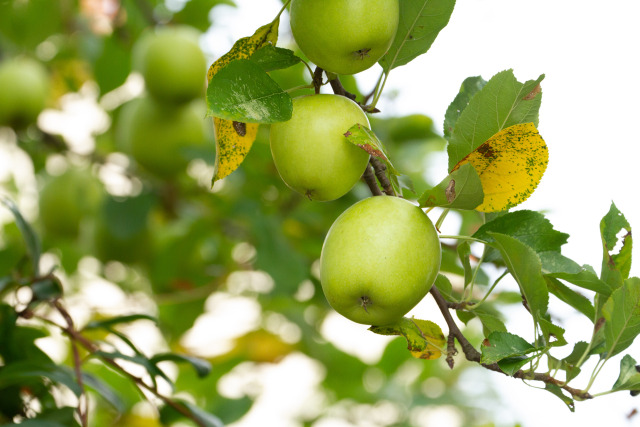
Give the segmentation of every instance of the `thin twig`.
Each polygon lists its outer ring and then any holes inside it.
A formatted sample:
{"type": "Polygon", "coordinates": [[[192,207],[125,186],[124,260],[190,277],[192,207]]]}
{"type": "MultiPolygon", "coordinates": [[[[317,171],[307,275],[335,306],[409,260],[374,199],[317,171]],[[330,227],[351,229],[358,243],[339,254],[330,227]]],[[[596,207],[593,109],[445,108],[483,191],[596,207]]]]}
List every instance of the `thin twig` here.
{"type": "Polygon", "coordinates": [[[372,167],[369,163],[362,177],[368,186],[373,196],[379,196],[384,194],[380,189],[376,180],[374,172],[372,167]]]}
{"type": "MultiPolygon", "coordinates": [[[[82,366],[82,361],[80,357],[76,341],[71,339],[71,344],[74,363],[74,371],[76,375],[76,380],[79,386],[81,393],[78,399],[78,406],[77,411],[81,422],[81,426],[84,427],[88,426],[88,413],[89,409],[88,404],[88,399],[84,385],[81,366],[82,366]]],[[[64,319],[67,325],[68,330],[75,331],[74,323],[72,318],[66,309],[62,305],[57,299],[52,302],[54,306],[64,319]]]]}
{"type": "MultiPolygon", "coordinates": [[[[453,335],[457,339],[461,346],[464,354],[467,360],[480,363],[486,369],[500,373],[504,373],[496,363],[491,364],[481,363],[481,354],[466,338],[456,324],[450,312],[448,303],[436,288],[432,287],[430,292],[439,308],[449,328],[449,334],[453,335]]],[[[545,373],[538,373],[519,370],[512,375],[515,378],[526,380],[539,381],[557,386],[571,394],[572,397],[584,400],[594,398],[588,392],[568,386],[565,382],[556,379],[545,373]]]]}
{"type": "MultiPolygon", "coordinates": [[[[100,347],[73,328],[63,326],[56,323],[47,318],[38,316],[38,318],[57,327],[73,341],[77,342],[89,352],[99,358],[105,363],[114,368],[122,374],[127,377],[137,385],[139,389],[144,389],[150,392],[158,398],[164,403],[191,420],[200,427],[206,427],[206,425],[193,415],[190,410],[177,402],[159,392],[155,387],[149,385],[141,378],[130,373],[112,358],[106,356],[100,352],[100,347]]],[[[68,314],[62,306],[63,311],[68,314]]],[[[66,316],[61,312],[64,318],[66,316]]]]}
{"type": "Polygon", "coordinates": [[[373,168],[376,177],[382,187],[383,190],[386,195],[397,196],[386,174],[386,166],[383,162],[376,158],[372,156],[370,159],[370,163],[373,168]]]}

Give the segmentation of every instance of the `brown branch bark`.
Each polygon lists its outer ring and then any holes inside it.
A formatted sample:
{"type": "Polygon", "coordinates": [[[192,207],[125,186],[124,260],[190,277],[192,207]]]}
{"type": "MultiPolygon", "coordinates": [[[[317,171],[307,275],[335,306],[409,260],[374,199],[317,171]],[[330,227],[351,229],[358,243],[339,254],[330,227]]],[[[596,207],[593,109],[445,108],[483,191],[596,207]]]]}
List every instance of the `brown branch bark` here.
{"type": "Polygon", "coordinates": [[[368,186],[373,196],[379,196],[384,194],[380,189],[377,182],[372,166],[368,164],[362,177],[365,182],[368,186]]]}
{"type": "Polygon", "coordinates": [[[370,159],[370,163],[373,168],[375,175],[377,179],[380,183],[385,194],[391,196],[397,196],[389,180],[386,175],[386,166],[383,162],[376,158],[372,156],[370,159]]]}
{"type": "MultiPolygon", "coordinates": [[[[195,417],[187,408],[175,401],[159,392],[156,388],[148,384],[141,378],[130,373],[114,359],[100,354],[98,357],[105,363],[112,367],[135,383],[138,389],[144,389],[150,392],[158,398],[164,403],[194,422],[198,427],[206,427],[205,424],[195,417]]],[[[73,327],[60,325],[44,317],[37,317],[45,322],[57,327],[70,338],[71,341],[79,344],[86,349],[89,353],[94,354],[100,351],[99,346],[83,335],[73,327]]],[[[69,313],[59,304],[55,306],[63,317],[71,319],[69,313]]]]}
{"type": "MultiPolygon", "coordinates": [[[[455,336],[461,346],[466,359],[473,362],[477,362],[486,369],[505,374],[496,363],[492,364],[481,363],[481,354],[466,338],[456,324],[449,310],[449,304],[434,286],[430,292],[444,317],[449,329],[449,334],[455,336]]],[[[591,399],[593,396],[585,391],[571,387],[564,382],[553,377],[545,373],[530,372],[519,370],[512,377],[527,380],[538,381],[557,386],[571,394],[572,398],[577,398],[581,400],[591,399]]]]}

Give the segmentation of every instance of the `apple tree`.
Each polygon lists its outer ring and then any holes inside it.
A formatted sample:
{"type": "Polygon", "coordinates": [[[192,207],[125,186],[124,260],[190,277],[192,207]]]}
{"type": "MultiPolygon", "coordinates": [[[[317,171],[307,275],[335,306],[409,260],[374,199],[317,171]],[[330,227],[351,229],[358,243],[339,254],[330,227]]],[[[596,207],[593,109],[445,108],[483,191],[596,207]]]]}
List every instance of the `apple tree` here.
{"type": "Polygon", "coordinates": [[[538,130],[544,75],[520,82],[511,69],[463,80],[439,125],[426,115],[387,116],[382,96],[397,67],[411,67],[414,59],[427,53],[452,18],[455,0],[289,0],[222,55],[210,55],[208,31],[221,25],[215,12],[233,6],[230,0],[141,0],[79,1],[0,1],[0,426],[209,426],[295,423],[322,426],[338,417],[351,425],[416,425],[424,408],[455,407],[462,426],[496,425],[490,408],[472,403],[478,396],[457,386],[466,370],[511,377],[550,393],[571,411],[609,393],[640,393],[640,372],[629,349],[640,330],[640,279],[631,276],[632,226],[612,202],[599,225],[603,265],[594,268],[561,253],[569,236],[555,228],[542,212],[518,208],[540,184],[549,161],[549,148],[538,130]],[[350,337],[380,344],[378,356],[367,357],[335,338],[335,329],[366,325],[350,337]],[[584,318],[590,329],[570,332],[555,317],[552,302],[584,318]],[[446,152],[445,173],[433,182],[424,172],[427,162],[446,152]],[[621,367],[608,389],[596,389],[594,384],[605,364],[621,367]],[[374,87],[365,87],[358,74],[376,68],[381,73],[374,87]],[[272,372],[289,372],[290,382],[281,373],[278,400],[271,400],[272,372]],[[513,312],[527,321],[527,331],[512,328],[513,312]],[[275,402],[282,402],[287,416],[272,419],[275,402]],[[452,222],[459,230],[454,234],[442,233],[452,222]],[[429,302],[438,312],[422,310],[429,302]]]}

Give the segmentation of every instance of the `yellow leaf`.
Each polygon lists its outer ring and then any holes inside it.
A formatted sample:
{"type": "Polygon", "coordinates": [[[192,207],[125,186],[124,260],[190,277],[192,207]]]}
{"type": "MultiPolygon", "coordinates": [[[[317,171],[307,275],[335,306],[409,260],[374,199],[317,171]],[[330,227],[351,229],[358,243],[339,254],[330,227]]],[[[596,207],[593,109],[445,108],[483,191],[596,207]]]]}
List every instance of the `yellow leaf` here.
{"type": "MultiPolygon", "coordinates": [[[[235,122],[214,117],[213,121],[216,144],[216,157],[213,182],[223,178],[230,174],[242,163],[249,151],[257,135],[258,124],[250,124],[235,122]]],[[[259,28],[252,36],[242,38],[236,41],[231,50],[221,57],[210,66],[207,74],[208,82],[221,69],[233,61],[239,59],[247,59],[258,49],[268,44],[276,44],[278,36],[279,15],[274,21],[259,28]]]]}
{"type": "Polygon", "coordinates": [[[445,346],[446,340],[439,326],[431,321],[403,317],[397,322],[389,325],[381,326],[373,326],[368,329],[375,333],[383,335],[397,335],[402,336],[407,340],[408,348],[413,357],[417,358],[430,360],[439,358],[442,354],[442,350],[445,346]]]}
{"type": "Polygon", "coordinates": [[[539,183],[546,169],[548,162],[548,148],[533,123],[525,123],[511,126],[502,130],[490,138],[459,162],[452,171],[456,170],[464,164],[471,163],[479,175],[484,193],[484,202],[475,209],[482,212],[498,212],[508,209],[521,203],[531,195],[539,183]]]}

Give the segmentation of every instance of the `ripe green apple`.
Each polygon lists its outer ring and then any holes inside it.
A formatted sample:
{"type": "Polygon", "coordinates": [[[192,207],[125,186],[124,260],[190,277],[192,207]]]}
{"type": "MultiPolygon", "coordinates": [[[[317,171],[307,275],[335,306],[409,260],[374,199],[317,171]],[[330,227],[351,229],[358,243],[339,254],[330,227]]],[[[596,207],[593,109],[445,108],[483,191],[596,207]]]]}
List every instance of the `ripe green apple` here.
{"type": "Polygon", "coordinates": [[[0,64],[0,125],[6,125],[18,127],[22,127],[34,122],[39,114],[44,109],[49,93],[50,86],[48,73],[44,66],[35,60],[25,57],[16,57],[5,61],[0,64]]]}
{"type": "Polygon", "coordinates": [[[172,177],[184,170],[190,159],[194,157],[194,151],[203,149],[207,143],[213,141],[211,121],[204,119],[206,108],[203,100],[197,100],[185,105],[168,105],[157,102],[155,99],[146,97],[134,100],[123,108],[116,130],[118,145],[131,154],[138,164],[148,171],[163,178],[172,177]]]}
{"type": "Polygon", "coordinates": [[[439,271],[441,259],[441,247],[435,228],[425,213],[418,207],[404,199],[388,196],[377,196],[360,201],[341,214],[331,227],[324,241],[320,262],[320,275],[322,288],[329,303],[336,311],[354,322],[372,325],[386,325],[398,320],[424,298],[434,282],[439,271]]]}
{"type": "Polygon", "coordinates": [[[356,74],[371,67],[385,54],[391,45],[398,27],[399,13],[399,0],[292,0],[290,10],[290,22],[293,36],[300,49],[312,62],[325,70],[338,74],[356,74]]]}
{"type": "Polygon", "coordinates": [[[347,193],[361,177],[368,163],[369,155],[363,150],[349,142],[344,135],[356,123],[369,127],[369,121],[360,107],[354,102],[346,97],[328,94],[320,94],[300,97],[293,100],[293,113],[290,121],[271,124],[270,139],[272,155],[277,169],[284,182],[293,189],[306,196],[311,200],[326,201],[337,199],[347,193]]]}
{"type": "Polygon", "coordinates": [[[177,27],[165,27],[143,35],[136,44],[133,50],[133,67],[142,73],[148,92],[154,97],[166,102],[175,103],[183,103],[201,96],[204,92],[207,66],[205,57],[198,43],[199,34],[193,28],[181,26],[177,27]]]}

